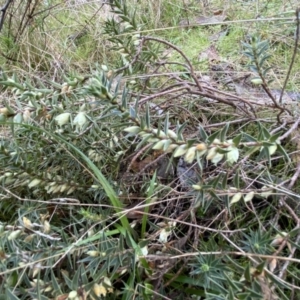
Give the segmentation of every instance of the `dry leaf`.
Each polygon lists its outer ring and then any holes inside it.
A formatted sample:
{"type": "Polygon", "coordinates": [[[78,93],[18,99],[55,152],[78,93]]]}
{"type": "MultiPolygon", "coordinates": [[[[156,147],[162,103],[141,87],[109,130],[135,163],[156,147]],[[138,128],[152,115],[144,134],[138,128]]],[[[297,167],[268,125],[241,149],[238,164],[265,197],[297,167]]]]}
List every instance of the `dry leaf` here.
{"type": "Polygon", "coordinates": [[[273,259],[269,262],[269,270],[273,273],[276,268],[277,264],[277,260],[275,258],[273,259]]]}

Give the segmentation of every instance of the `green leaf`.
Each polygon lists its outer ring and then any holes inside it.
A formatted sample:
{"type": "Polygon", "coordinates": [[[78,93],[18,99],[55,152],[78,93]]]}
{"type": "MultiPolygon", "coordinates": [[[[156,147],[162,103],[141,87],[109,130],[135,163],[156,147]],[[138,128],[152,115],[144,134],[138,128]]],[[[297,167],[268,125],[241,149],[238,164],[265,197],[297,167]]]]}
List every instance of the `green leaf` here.
{"type": "Polygon", "coordinates": [[[223,202],[230,215],[231,215],[230,204],[230,199],[229,195],[224,195],[223,197],[222,195],[223,202]]]}
{"type": "Polygon", "coordinates": [[[228,178],[228,174],[227,171],[224,175],[221,186],[223,188],[221,189],[226,189],[227,188],[228,178]]]}
{"type": "Polygon", "coordinates": [[[165,152],[166,150],[167,152],[167,150],[171,144],[171,140],[165,140],[165,142],[162,150],[165,152]]]}
{"type": "Polygon", "coordinates": [[[141,147],[146,143],[147,143],[149,139],[153,137],[153,136],[150,132],[149,134],[143,135],[142,139],[138,144],[136,147],[136,149],[140,149],[140,147],[141,147]]]}
{"type": "Polygon", "coordinates": [[[14,272],[11,272],[6,280],[6,285],[10,287],[15,287],[19,279],[18,273],[16,271],[12,271],[14,272]]]}
{"type": "Polygon", "coordinates": [[[186,142],[186,146],[188,149],[195,145],[195,144],[197,141],[197,139],[191,139],[186,142]]]}
{"type": "Polygon", "coordinates": [[[222,154],[226,154],[232,151],[230,148],[225,148],[217,147],[216,150],[217,153],[222,154]]]}
{"type": "MultiPolygon", "coordinates": [[[[235,292],[233,290],[231,286],[229,287],[228,300],[236,300],[235,292]]],[[[228,282],[230,285],[231,280],[229,280],[228,282]]]]}
{"type": "Polygon", "coordinates": [[[267,139],[268,141],[271,137],[271,135],[267,129],[260,123],[258,123],[258,124],[260,128],[261,133],[263,134],[263,138],[260,138],[260,140],[267,139]]]}
{"type": "Polygon", "coordinates": [[[160,137],[161,133],[161,119],[158,120],[157,131],[156,136],[159,137],[160,137]]]}
{"type": "Polygon", "coordinates": [[[178,124],[177,125],[176,134],[177,132],[178,141],[183,141],[184,139],[182,134],[184,129],[185,129],[185,128],[187,124],[187,122],[184,122],[182,125],[178,124]]]}
{"type": "Polygon", "coordinates": [[[243,133],[243,137],[246,141],[247,142],[258,142],[258,140],[250,135],[246,133],[243,133]]]}
{"type": "Polygon", "coordinates": [[[286,285],[285,283],[286,282],[282,280],[278,280],[277,277],[272,275],[273,274],[267,273],[267,275],[268,279],[278,286],[283,287],[288,290],[290,289],[290,286],[286,285]]]}
{"type": "Polygon", "coordinates": [[[246,48],[252,50],[252,45],[244,42],[242,42],[242,45],[246,48]]]}
{"type": "Polygon", "coordinates": [[[141,117],[140,122],[140,128],[146,129],[146,127],[145,118],[143,117],[141,117]]]}
{"type": "Polygon", "coordinates": [[[199,130],[200,136],[203,142],[207,141],[208,137],[208,136],[205,131],[201,125],[199,125],[199,130]]]}
{"type": "Polygon", "coordinates": [[[221,129],[220,136],[220,140],[221,142],[225,142],[226,138],[227,138],[227,134],[229,127],[229,123],[226,123],[226,124],[222,130],[221,129]]]}
{"type": "Polygon", "coordinates": [[[248,262],[246,269],[245,267],[244,276],[246,280],[246,281],[250,283],[252,281],[251,278],[252,278],[250,269],[250,265],[248,262]]]}
{"type": "Polygon", "coordinates": [[[296,227],[293,229],[288,233],[290,239],[291,238],[292,238],[299,234],[300,230],[300,228],[298,227],[296,227]]]}
{"type": "Polygon", "coordinates": [[[16,82],[15,82],[11,79],[9,79],[5,81],[0,81],[0,85],[2,85],[10,87],[14,87],[22,91],[24,90],[24,87],[20,84],[16,82]]]}
{"type": "Polygon", "coordinates": [[[170,126],[169,119],[169,113],[168,111],[165,118],[164,127],[164,132],[167,136],[168,133],[169,127],[170,126]]]}
{"type": "Polygon", "coordinates": [[[233,142],[236,147],[238,147],[243,136],[243,134],[239,134],[233,138],[233,142]]]}
{"type": "Polygon", "coordinates": [[[220,202],[222,202],[222,200],[214,191],[210,191],[209,193],[211,196],[211,197],[220,202]]]}
{"type": "Polygon", "coordinates": [[[258,159],[262,158],[266,158],[268,160],[268,164],[270,168],[271,166],[271,159],[268,147],[262,147],[261,149],[260,156],[259,154],[258,159]]]}
{"type": "MultiPolygon", "coordinates": [[[[36,283],[36,294],[38,299],[45,300],[45,297],[42,296],[41,293],[40,278],[39,277],[36,283]]],[[[48,299],[47,297],[46,299],[48,299]]]]}
{"type": "Polygon", "coordinates": [[[262,274],[263,271],[265,267],[266,263],[265,261],[261,263],[256,267],[257,272],[260,274],[262,274]]]}
{"type": "Polygon", "coordinates": [[[156,170],[150,182],[150,185],[148,189],[146,202],[145,204],[147,205],[144,210],[145,213],[142,218],[142,226],[141,235],[141,239],[143,239],[145,238],[146,228],[148,217],[147,213],[149,212],[149,206],[146,204],[149,204],[154,201],[153,200],[156,180],[156,170]]]}
{"type": "Polygon", "coordinates": [[[63,293],[59,284],[58,283],[53,270],[52,268],[50,269],[51,273],[51,283],[52,287],[56,292],[61,294],[63,293]]]}
{"type": "Polygon", "coordinates": [[[5,289],[6,299],[9,300],[20,300],[20,298],[19,298],[13,293],[12,292],[9,288],[7,288],[5,289]]]}
{"type": "Polygon", "coordinates": [[[68,277],[67,276],[66,272],[61,272],[61,274],[62,274],[65,281],[65,282],[70,290],[72,290],[72,280],[68,277]]]}
{"type": "Polygon", "coordinates": [[[258,151],[258,149],[259,151],[261,147],[259,146],[254,146],[256,147],[251,147],[245,154],[245,156],[249,156],[258,151]]]}
{"type": "Polygon", "coordinates": [[[226,272],[224,272],[224,275],[227,280],[228,285],[229,284],[231,290],[231,288],[236,292],[242,289],[243,288],[243,284],[240,282],[234,280],[228,276],[226,272]]]}
{"type": "Polygon", "coordinates": [[[265,55],[265,56],[259,59],[258,63],[261,67],[263,65],[265,61],[271,57],[271,55],[265,55]]]}
{"type": "Polygon", "coordinates": [[[273,135],[269,138],[269,141],[272,143],[276,142],[278,139],[282,134],[283,133],[279,132],[273,135]]]}
{"type": "Polygon", "coordinates": [[[213,186],[212,187],[216,189],[217,188],[219,183],[222,179],[224,175],[225,174],[220,172],[216,178],[209,183],[213,186]]]}
{"type": "Polygon", "coordinates": [[[252,65],[250,65],[249,68],[252,72],[257,73],[258,73],[258,70],[256,66],[252,65]]]}
{"type": "Polygon", "coordinates": [[[212,144],[214,140],[219,136],[220,132],[221,131],[217,131],[215,132],[207,138],[207,139],[209,143],[210,146],[211,142],[212,144]]]}
{"type": "Polygon", "coordinates": [[[268,40],[258,41],[260,40],[258,40],[255,46],[256,46],[257,49],[264,49],[267,45],[267,48],[269,44],[268,40]]]}
{"type": "Polygon", "coordinates": [[[85,271],[82,264],[81,264],[76,271],[75,274],[71,274],[69,275],[71,280],[71,284],[72,290],[76,290],[78,287],[79,281],[80,283],[81,273],[82,275],[85,271]]]}
{"type": "Polygon", "coordinates": [[[136,119],[137,116],[136,111],[131,105],[129,109],[130,116],[132,119],[136,119]]]}
{"type": "Polygon", "coordinates": [[[277,151],[281,153],[287,161],[287,162],[291,162],[291,160],[288,154],[283,147],[279,144],[277,144],[277,151]]]}
{"type": "MultiPolygon", "coordinates": [[[[265,77],[268,72],[272,69],[274,68],[272,67],[268,67],[262,71],[262,76],[265,77]]],[[[273,79],[271,79],[266,82],[269,84],[275,80],[273,79]]]]}
{"type": "MultiPolygon", "coordinates": [[[[256,57],[259,58],[264,54],[266,55],[266,51],[267,52],[269,48],[268,45],[264,45],[263,47],[259,48],[259,49],[256,54],[256,57]]],[[[262,66],[258,64],[260,67],[262,66]]]]}
{"type": "Polygon", "coordinates": [[[285,300],[290,300],[290,298],[286,295],[286,291],[282,291],[282,289],[278,287],[280,286],[278,284],[276,287],[277,294],[279,293],[281,297],[280,299],[285,300]]]}
{"type": "Polygon", "coordinates": [[[239,171],[237,171],[235,175],[233,181],[234,179],[234,186],[236,189],[240,189],[240,178],[239,171]]]}
{"type": "Polygon", "coordinates": [[[248,297],[250,298],[247,298],[252,300],[256,299],[259,300],[263,299],[262,296],[263,298],[263,293],[260,291],[255,291],[254,289],[246,287],[245,289],[248,293],[248,297]]]}
{"type": "Polygon", "coordinates": [[[145,118],[145,124],[147,128],[148,129],[152,128],[151,127],[150,115],[149,106],[147,103],[146,107],[145,118]]]}
{"type": "Polygon", "coordinates": [[[261,123],[259,122],[257,123],[258,127],[257,138],[258,141],[262,141],[265,140],[265,137],[263,133],[263,129],[261,123]]]}
{"type": "Polygon", "coordinates": [[[253,52],[251,51],[244,51],[243,54],[248,57],[252,60],[254,57],[253,52]]]}
{"type": "Polygon", "coordinates": [[[199,190],[201,191],[197,191],[197,195],[195,200],[193,204],[193,208],[196,208],[201,206],[204,202],[204,194],[203,190],[199,190]]]}

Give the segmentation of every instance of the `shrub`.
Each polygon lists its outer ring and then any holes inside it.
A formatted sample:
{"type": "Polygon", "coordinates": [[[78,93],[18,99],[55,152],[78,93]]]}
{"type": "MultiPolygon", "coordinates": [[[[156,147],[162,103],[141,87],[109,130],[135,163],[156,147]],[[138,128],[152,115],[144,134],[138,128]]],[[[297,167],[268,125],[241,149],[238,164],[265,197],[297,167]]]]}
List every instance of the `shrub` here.
{"type": "Polygon", "coordinates": [[[296,181],[299,167],[295,168],[291,151],[297,147],[286,142],[299,125],[293,102],[285,105],[274,96],[270,84],[272,78],[267,65],[270,50],[268,41],[255,37],[243,45],[252,72],[250,82],[261,87],[264,97],[256,101],[215,87],[198,73],[188,57],[178,47],[162,38],[144,35],[135,13],[122,1],[111,1],[113,17],[105,22],[104,34],[108,35],[113,59],[119,58],[113,68],[107,64],[98,65],[88,74],[65,73],[61,80],[44,80],[2,72],[2,93],[10,99],[1,110],[1,125],[8,133],[2,136],[0,143],[1,217],[1,293],[8,299],[100,299],[144,299],[181,297],[187,299],[277,299],[290,299],[298,290],[298,268],[299,213],[296,181]],[[179,62],[167,58],[165,54],[168,49],[180,57],[179,62]],[[182,69],[181,73],[167,72],[179,64],[182,69]]]}

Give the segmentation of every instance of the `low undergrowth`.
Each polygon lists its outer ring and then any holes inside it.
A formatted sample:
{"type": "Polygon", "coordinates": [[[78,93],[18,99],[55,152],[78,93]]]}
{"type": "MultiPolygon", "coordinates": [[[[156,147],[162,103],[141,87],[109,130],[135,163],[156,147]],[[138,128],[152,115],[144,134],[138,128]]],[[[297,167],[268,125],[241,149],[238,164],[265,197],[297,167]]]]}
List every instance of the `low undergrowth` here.
{"type": "MultiPolygon", "coordinates": [[[[298,150],[298,92],[280,93],[284,89],[299,85],[292,65],[298,64],[296,53],[298,38],[285,48],[252,28],[246,37],[244,26],[236,28],[226,23],[233,8],[228,4],[226,17],[217,25],[215,19],[197,19],[196,1],[171,3],[158,0],[159,11],[151,0],[146,6],[114,0],[106,11],[109,15],[103,18],[101,30],[89,19],[78,37],[61,28],[66,44],[42,43],[38,52],[26,52],[26,42],[35,43],[28,24],[22,23],[24,34],[13,27],[4,27],[3,31],[12,35],[1,43],[2,53],[13,39],[13,50],[0,58],[11,66],[2,72],[0,84],[3,104],[0,110],[1,131],[0,146],[0,258],[0,299],[173,299],[292,299],[299,298],[299,230],[300,212],[297,180],[299,175],[298,150]],[[275,76],[274,58],[283,50],[290,63],[282,76],[275,76]],[[179,13],[199,23],[190,27],[189,35],[182,26],[172,27],[181,21],[179,13]],[[200,55],[184,43],[180,48],[176,42],[183,43],[185,37],[200,37],[199,43],[193,41],[194,47],[199,46],[200,55]],[[154,30],[163,24],[171,27],[169,33],[154,30]],[[56,45],[59,60],[53,60],[53,52],[48,50],[56,45]],[[214,44],[208,34],[222,34],[214,44]],[[232,52],[237,61],[226,57],[226,51],[232,52]],[[152,15],[147,21],[141,12],[152,15]],[[274,81],[282,85],[279,93],[274,81]]],[[[31,15],[37,14],[36,26],[49,26],[58,23],[58,4],[54,0],[44,12],[38,3],[20,7],[31,15]],[[47,11],[50,23],[44,22],[47,11]]],[[[296,17],[290,18],[288,28],[299,35],[299,10],[296,17]]],[[[207,14],[217,15],[218,1],[213,1],[212,7],[203,6],[207,14]]],[[[87,2],[84,11],[86,16],[96,9],[96,4],[87,2]]],[[[72,14],[64,13],[64,21],[72,26],[72,14]]],[[[274,12],[266,7],[260,13],[274,12]]],[[[81,22],[82,15],[78,14],[77,22],[81,22]]]]}

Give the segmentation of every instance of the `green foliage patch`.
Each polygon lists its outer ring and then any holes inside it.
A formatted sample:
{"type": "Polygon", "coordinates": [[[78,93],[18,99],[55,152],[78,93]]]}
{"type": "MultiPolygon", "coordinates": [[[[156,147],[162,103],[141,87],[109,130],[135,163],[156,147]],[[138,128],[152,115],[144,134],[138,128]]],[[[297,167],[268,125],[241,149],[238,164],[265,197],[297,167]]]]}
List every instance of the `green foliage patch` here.
{"type": "MultiPolygon", "coordinates": [[[[274,88],[274,80],[284,88],[297,85],[293,71],[298,62],[293,51],[299,40],[278,50],[274,41],[258,30],[246,34],[245,19],[240,27],[230,23],[208,25],[201,23],[185,29],[179,24],[181,15],[195,17],[198,12],[195,0],[189,5],[181,1],[159,1],[159,11],[151,0],[147,4],[115,0],[107,4],[101,28],[94,31],[96,22],[95,17],[84,22],[85,16],[97,15],[96,4],[76,4],[85,7],[83,17],[77,10],[61,13],[59,3],[52,1],[43,4],[22,2],[17,12],[26,19],[26,12],[37,13],[36,28],[20,23],[21,32],[7,22],[3,32],[7,35],[0,42],[6,69],[1,73],[0,146],[0,298],[11,299],[169,299],[176,297],[183,299],[290,299],[299,295],[299,236],[300,213],[297,179],[299,175],[298,150],[298,128],[299,120],[297,92],[286,94],[274,88]],[[35,52],[34,37],[40,40],[45,33],[41,28],[62,23],[60,40],[52,44],[49,37],[35,52]],[[285,81],[274,76],[274,58],[284,48],[290,64],[285,70],[285,81]],[[69,32],[75,19],[85,34],[76,37],[69,32]],[[210,34],[223,33],[212,46],[210,34]],[[59,50],[60,59],[55,61],[51,48],[59,50]],[[167,33],[156,26],[175,26],[167,33]],[[12,40],[17,53],[9,52],[8,47],[12,40]],[[145,20],[145,11],[154,19],[145,20]]],[[[228,21],[232,21],[232,8],[237,10],[237,21],[245,6],[250,16],[256,9],[248,3],[228,6],[228,21]]],[[[206,14],[218,15],[219,2],[214,1],[211,6],[202,4],[206,14]]],[[[300,24],[298,16],[290,15],[288,26],[298,33],[300,24]]],[[[260,12],[266,15],[275,8],[267,5],[260,12]]],[[[260,29],[270,30],[262,24],[260,29]]]]}

